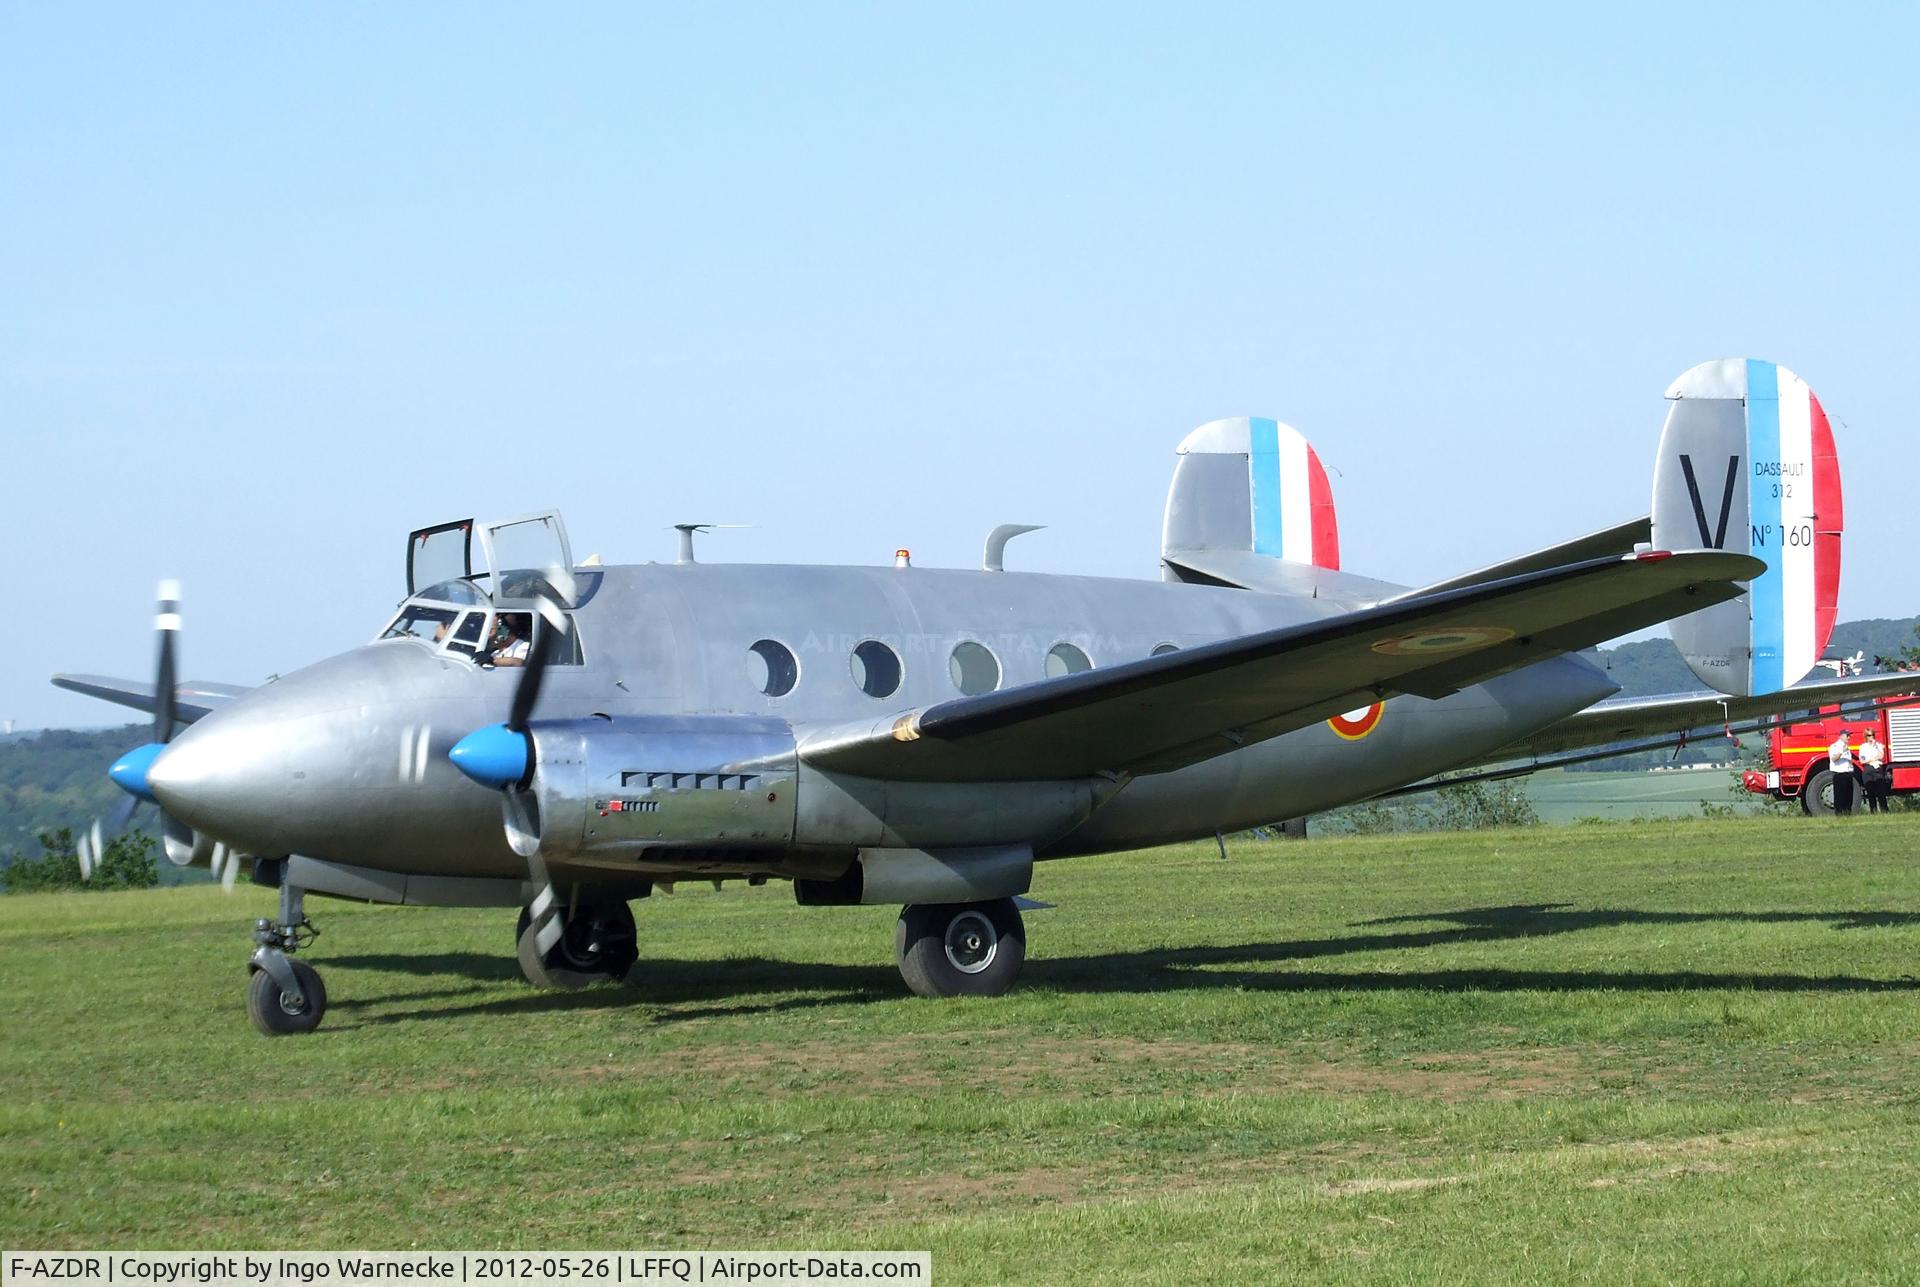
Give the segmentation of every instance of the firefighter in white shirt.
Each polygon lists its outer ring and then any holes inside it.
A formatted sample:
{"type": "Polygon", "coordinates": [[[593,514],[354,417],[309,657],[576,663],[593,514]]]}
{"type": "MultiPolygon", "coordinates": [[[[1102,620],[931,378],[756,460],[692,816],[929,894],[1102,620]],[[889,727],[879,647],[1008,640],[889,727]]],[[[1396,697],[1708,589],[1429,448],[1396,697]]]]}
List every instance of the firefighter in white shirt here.
{"type": "Polygon", "coordinates": [[[1886,747],[1880,743],[1872,730],[1868,730],[1863,737],[1857,752],[1860,782],[1870,813],[1887,813],[1891,784],[1891,771],[1887,764],[1886,747]]]}
{"type": "Polygon", "coordinates": [[[1844,729],[1828,749],[1829,762],[1828,767],[1832,777],[1834,810],[1837,815],[1851,815],[1853,808],[1856,776],[1854,755],[1844,729]]]}

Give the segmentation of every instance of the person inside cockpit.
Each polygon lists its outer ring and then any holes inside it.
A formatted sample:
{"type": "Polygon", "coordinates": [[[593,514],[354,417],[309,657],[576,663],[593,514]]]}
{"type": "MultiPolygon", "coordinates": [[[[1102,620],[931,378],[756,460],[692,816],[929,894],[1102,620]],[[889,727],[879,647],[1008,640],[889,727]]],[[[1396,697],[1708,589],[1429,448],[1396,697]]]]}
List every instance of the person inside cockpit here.
{"type": "Polygon", "coordinates": [[[531,616],[525,613],[501,613],[496,619],[490,651],[486,659],[495,666],[519,667],[526,665],[530,652],[531,616]]]}

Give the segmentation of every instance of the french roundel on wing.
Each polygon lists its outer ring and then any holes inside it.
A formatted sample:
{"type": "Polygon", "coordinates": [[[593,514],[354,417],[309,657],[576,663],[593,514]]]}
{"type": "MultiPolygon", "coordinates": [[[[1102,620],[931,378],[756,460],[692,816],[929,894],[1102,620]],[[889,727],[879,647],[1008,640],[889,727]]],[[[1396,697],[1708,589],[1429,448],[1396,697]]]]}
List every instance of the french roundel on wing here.
{"type": "Polygon", "coordinates": [[[1744,550],[1768,566],[1741,597],[1672,622],[1672,636],[1696,676],[1719,691],[1739,696],[1780,692],[1808,674],[1828,644],[1837,614],[1843,510],[1837,455],[1827,412],[1805,381],[1785,367],[1754,359],[1723,359],[1694,366],[1667,389],[1670,406],[1656,464],[1653,504],[1653,541],[1669,551],[1705,548],[1744,550]]]}
{"type": "Polygon", "coordinates": [[[1336,734],[1347,740],[1358,740],[1367,736],[1377,728],[1384,714],[1384,702],[1376,702],[1370,705],[1333,717],[1326,722],[1336,734]]]}

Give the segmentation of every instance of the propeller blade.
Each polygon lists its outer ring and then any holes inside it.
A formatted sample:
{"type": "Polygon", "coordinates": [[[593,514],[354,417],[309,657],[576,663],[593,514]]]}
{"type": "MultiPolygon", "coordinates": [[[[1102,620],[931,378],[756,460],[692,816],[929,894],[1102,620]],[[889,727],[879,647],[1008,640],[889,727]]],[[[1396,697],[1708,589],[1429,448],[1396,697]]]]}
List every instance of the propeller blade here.
{"type": "Polygon", "coordinates": [[[127,795],[108,816],[106,823],[107,835],[116,836],[126,829],[142,801],[137,796],[127,795]]]}
{"type": "Polygon", "coordinates": [[[555,566],[547,571],[547,584],[536,593],[535,608],[546,628],[538,629],[519,683],[515,690],[506,727],[516,733],[524,732],[538,698],[547,668],[565,643],[570,643],[571,620],[565,609],[574,596],[574,582],[570,572],[555,566]]]}
{"type": "Polygon", "coordinates": [[[229,849],[225,855],[225,864],[221,879],[221,884],[224,892],[231,894],[235,886],[240,866],[240,855],[229,849]]]}
{"type": "Polygon", "coordinates": [[[95,819],[88,833],[81,838],[77,846],[77,853],[83,881],[89,881],[98,864],[103,848],[102,827],[99,821],[95,819]]]}
{"type": "Polygon", "coordinates": [[[548,661],[552,631],[543,631],[530,653],[514,692],[506,727],[511,732],[524,734],[531,713],[537,701],[548,661]]]}
{"type": "Polygon", "coordinates": [[[109,841],[124,832],[142,801],[137,797],[128,794],[104,819],[95,819],[87,831],[75,843],[83,881],[90,881],[93,873],[99,867],[109,841]]]}
{"type": "Polygon", "coordinates": [[[159,584],[156,625],[159,641],[155,694],[153,742],[164,744],[169,741],[175,726],[174,696],[176,685],[175,639],[181,628],[180,599],[180,583],[174,579],[159,584]]]}

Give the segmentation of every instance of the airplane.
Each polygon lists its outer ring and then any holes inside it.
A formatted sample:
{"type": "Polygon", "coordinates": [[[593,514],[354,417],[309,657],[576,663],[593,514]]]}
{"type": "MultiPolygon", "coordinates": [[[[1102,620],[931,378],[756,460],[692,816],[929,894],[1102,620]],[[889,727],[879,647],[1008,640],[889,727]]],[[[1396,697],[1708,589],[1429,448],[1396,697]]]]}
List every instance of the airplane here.
{"type": "MultiPolygon", "coordinates": [[[[1042,862],[1216,836],[1423,784],[1460,767],[1519,761],[1518,773],[1637,738],[1683,739],[1689,730],[1910,688],[1911,677],[1868,676],[1793,688],[1825,650],[1836,612],[1842,515],[1838,466],[1824,409],[1802,379],[1770,362],[1728,358],[1694,367],[1669,386],[1649,515],[1420,588],[1344,572],[1328,472],[1304,436],[1277,420],[1241,416],[1203,424],[1179,444],[1163,525],[1159,581],[1006,571],[1005,548],[1031,525],[994,528],[979,570],[893,566],[773,566],[698,562],[689,523],[674,563],[575,563],[559,513],[438,524],[408,535],[405,598],[369,643],[251,688],[175,680],[179,589],[163,585],[153,683],[62,673],[54,684],[154,714],[153,737],[109,770],[127,794],[112,829],[145,801],[159,805],[168,859],[279,889],[278,915],[256,923],[247,1010],[265,1035],[312,1032],[327,1009],[323,979],[298,953],[312,938],[305,894],[416,905],[519,908],[515,953],[529,983],[565,989],[625,978],[640,960],[632,903],[682,880],[789,881],[800,906],[899,904],[895,956],[906,988],[921,996],[998,995],[1013,986],[1026,956],[1021,905],[1042,862]],[[1706,693],[1629,701],[1581,650],[1667,620],[1706,693]]],[[[81,858],[95,859],[107,829],[96,823],[81,858]]]]}

